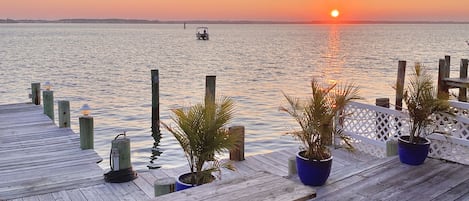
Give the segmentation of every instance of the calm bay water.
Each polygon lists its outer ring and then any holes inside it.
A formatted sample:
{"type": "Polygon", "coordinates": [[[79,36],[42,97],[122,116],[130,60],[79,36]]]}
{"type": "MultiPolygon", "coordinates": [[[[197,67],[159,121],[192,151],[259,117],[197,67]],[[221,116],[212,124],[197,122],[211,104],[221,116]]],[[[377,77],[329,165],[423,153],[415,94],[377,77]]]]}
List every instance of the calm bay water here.
{"type": "MultiPolygon", "coordinates": [[[[423,62],[433,74],[437,76],[438,60],[446,55],[452,55],[452,76],[458,76],[460,58],[469,58],[469,48],[464,41],[469,40],[469,25],[449,25],[439,24],[417,25],[209,25],[210,41],[199,41],[195,39],[195,25],[190,25],[184,30],[182,25],[87,24],[0,24],[0,104],[27,102],[31,82],[52,82],[55,100],[69,100],[71,104],[72,129],[78,132],[79,107],[87,102],[93,109],[92,114],[95,119],[95,149],[105,160],[101,166],[107,167],[111,140],[119,133],[126,131],[132,142],[132,160],[134,168],[143,169],[149,164],[153,142],[151,135],[151,86],[150,71],[158,68],[160,73],[160,108],[162,121],[169,122],[171,108],[187,106],[203,101],[206,75],[217,75],[217,95],[230,96],[236,101],[237,111],[232,125],[244,125],[246,129],[246,155],[268,152],[298,145],[295,140],[283,134],[297,126],[286,114],[278,112],[278,107],[284,103],[282,92],[303,97],[310,93],[309,82],[313,76],[325,81],[344,80],[357,83],[361,88],[362,102],[374,103],[375,98],[386,97],[394,99],[393,85],[396,78],[398,60],[407,60],[408,66],[416,62],[423,62]]],[[[172,167],[187,164],[182,151],[173,137],[164,129],[159,148],[163,152],[154,163],[165,167],[172,167]]]]}

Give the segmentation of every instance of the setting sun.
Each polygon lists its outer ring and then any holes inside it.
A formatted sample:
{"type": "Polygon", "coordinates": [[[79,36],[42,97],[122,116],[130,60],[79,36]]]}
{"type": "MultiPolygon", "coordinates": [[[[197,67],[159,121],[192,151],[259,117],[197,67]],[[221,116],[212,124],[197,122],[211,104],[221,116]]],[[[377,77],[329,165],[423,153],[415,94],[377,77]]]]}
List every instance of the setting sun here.
{"type": "Polygon", "coordinates": [[[331,11],[330,14],[333,18],[337,18],[339,15],[340,14],[338,10],[336,9],[335,9],[331,11]]]}

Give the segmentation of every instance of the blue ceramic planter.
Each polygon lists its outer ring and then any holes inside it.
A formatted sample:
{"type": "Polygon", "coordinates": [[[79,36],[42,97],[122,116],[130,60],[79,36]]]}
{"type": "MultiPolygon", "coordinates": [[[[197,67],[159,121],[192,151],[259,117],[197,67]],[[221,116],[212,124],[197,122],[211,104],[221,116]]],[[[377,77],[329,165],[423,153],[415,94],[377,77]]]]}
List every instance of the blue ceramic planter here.
{"type": "Polygon", "coordinates": [[[409,140],[409,136],[400,136],[398,142],[398,149],[400,161],[405,164],[412,165],[419,165],[423,164],[428,155],[431,141],[425,138],[420,138],[421,143],[410,143],[409,140]]]}
{"type": "Polygon", "coordinates": [[[324,185],[330,175],[332,163],[332,155],[329,159],[318,161],[311,161],[301,155],[304,151],[297,152],[296,159],[298,176],[303,184],[311,186],[319,186],[324,185]]]}
{"type": "Polygon", "coordinates": [[[176,179],[175,190],[178,191],[190,188],[194,186],[194,185],[191,184],[187,184],[181,181],[181,178],[187,176],[191,174],[192,173],[187,173],[179,175],[176,179]]]}
{"type": "MultiPolygon", "coordinates": [[[[175,190],[178,191],[190,188],[197,186],[199,185],[188,184],[181,181],[182,179],[183,178],[188,177],[193,173],[186,173],[179,175],[176,179],[175,190]]],[[[213,180],[211,181],[215,180],[215,177],[212,175],[213,180]]]]}

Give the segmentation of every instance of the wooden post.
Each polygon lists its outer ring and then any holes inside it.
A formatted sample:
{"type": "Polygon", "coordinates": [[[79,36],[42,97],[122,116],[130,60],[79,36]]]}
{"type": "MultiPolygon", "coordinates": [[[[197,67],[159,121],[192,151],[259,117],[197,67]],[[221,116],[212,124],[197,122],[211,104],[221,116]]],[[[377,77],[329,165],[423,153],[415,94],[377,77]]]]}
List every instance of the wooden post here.
{"type": "Polygon", "coordinates": [[[53,91],[45,90],[47,91],[43,91],[43,106],[44,114],[46,114],[54,123],[54,106],[53,91]]]}
{"type": "MultiPolygon", "coordinates": [[[[212,76],[206,76],[205,96],[205,101],[204,99],[205,106],[206,108],[208,104],[214,104],[215,102],[216,81],[216,76],[212,76]]],[[[212,159],[215,155],[215,154],[214,152],[211,157],[212,159]]],[[[244,160],[244,157],[243,158],[240,160],[244,160]]],[[[243,155],[244,156],[244,152],[243,155]]]]}
{"type": "MultiPolygon", "coordinates": [[[[376,126],[377,138],[379,139],[383,137],[384,137],[385,140],[387,140],[389,131],[390,131],[389,124],[389,119],[387,119],[387,115],[381,114],[382,115],[376,114],[376,126]]],[[[381,107],[389,108],[390,106],[390,102],[389,98],[377,98],[375,102],[375,105],[381,107]]]]}
{"type": "Polygon", "coordinates": [[[31,93],[32,103],[36,105],[40,105],[41,103],[40,87],[40,83],[32,83],[31,85],[32,95],[31,93]]]}
{"type": "Polygon", "coordinates": [[[160,120],[159,101],[159,70],[157,69],[155,70],[151,70],[152,90],[152,135],[155,136],[160,134],[160,126],[159,124],[160,120]]]}
{"type": "Polygon", "coordinates": [[[296,160],[296,156],[293,156],[288,158],[288,176],[290,177],[296,174],[297,174],[296,160]]]}
{"type": "Polygon", "coordinates": [[[205,103],[211,102],[214,103],[215,101],[216,82],[216,76],[212,76],[214,75],[210,76],[206,76],[206,80],[205,97],[205,103]]]}
{"type": "Polygon", "coordinates": [[[445,55],[445,77],[448,78],[450,77],[450,57],[449,55],[445,55]]]}
{"type": "Polygon", "coordinates": [[[112,141],[112,145],[111,147],[118,150],[119,156],[119,170],[121,170],[131,168],[130,148],[130,139],[125,137],[123,138],[118,138],[112,141]]]}
{"type": "Polygon", "coordinates": [[[398,110],[402,110],[402,103],[404,88],[405,75],[406,65],[406,61],[399,61],[398,66],[398,72],[396,86],[396,92],[395,109],[398,110]]]}
{"type": "Polygon", "coordinates": [[[70,105],[69,101],[58,101],[58,108],[59,124],[59,128],[63,128],[66,127],[70,128],[70,105]]]}
{"type": "MultiPolygon", "coordinates": [[[[463,79],[467,79],[468,73],[468,59],[461,59],[460,70],[460,78],[463,79]]],[[[463,102],[467,102],[467,88],[460,87],[459,90],[458,100],[463,102]]]]}
{"type": "Polygon", "coordinates": [[[444,80],[445,78],[449,78],[449,70],[450,69],[446,68],[446,62],[444,59],[440,59],[439,62],[438,84],[438,95],[437,93],[438,98],[443,99],[448,99],[449,97],[449,88],[446,84],[444,80]]]}
{"type": "Polygon", "coordinates": [[[391,140],[386,141],[386,156],[393,156],[398,154],[398,144],[396,140],[393,140],[389,139],[391,140]]]}
{"type": "Polygon", "coordinates": [[[245,159],[244,156],[244,152],[245,134],[245,130],[244,126],[233,126],[229,128],[229,134],[232,135],[236,135],[240,136],[240,140],[237,145],[234,149],[230,150],[230,160],[237,161],[241,161],[245,159]]]}
{"type": "Polygon", "coordinates": [[[80,137],[80,146],[82,150],[87,149],[94,149],[94,124],[93,117],[89,116],[83,116],[79,117],[80,137]]]}
{"type": "Polygon", "coordinates": [[[154,185],[154,193],[155,197],[163,195],[174,192],[175,190],[175,184],[176,182],[174,178],[170,177],[165,177],[167,178],[163,178],[155,180],[154,185]]]}

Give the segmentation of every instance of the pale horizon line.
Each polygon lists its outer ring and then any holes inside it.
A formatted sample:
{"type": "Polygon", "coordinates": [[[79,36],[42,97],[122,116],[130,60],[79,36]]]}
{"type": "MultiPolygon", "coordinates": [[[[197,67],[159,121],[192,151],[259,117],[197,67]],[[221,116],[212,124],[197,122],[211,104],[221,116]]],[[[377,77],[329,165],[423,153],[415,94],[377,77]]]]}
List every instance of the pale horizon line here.
{"type": "Polygon", "coordinates": [[[156,20],[124,18],[66,18],[54,20],[36,19],[16,19],[6,18],[4,19],[0,19],[0,23],[113,23],[146,24],[177,24],[181,23],[192,24],[198,24],[202,23],[211,24],[335,24],[333,23],[342,24],[469,24],[469,21],[445,20],[156,20]]]}

